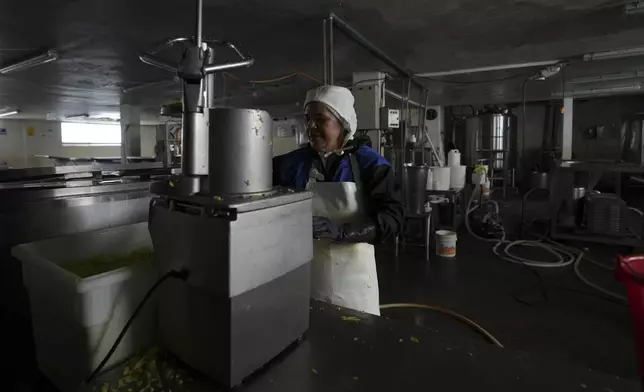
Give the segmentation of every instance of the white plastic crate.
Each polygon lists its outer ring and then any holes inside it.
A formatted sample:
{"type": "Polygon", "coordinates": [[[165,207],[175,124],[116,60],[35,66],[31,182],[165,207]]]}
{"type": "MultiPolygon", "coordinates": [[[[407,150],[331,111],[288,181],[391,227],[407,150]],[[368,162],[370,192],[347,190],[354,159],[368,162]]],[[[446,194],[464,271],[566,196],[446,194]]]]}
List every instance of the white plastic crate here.
{"type": "MultiPolygon", "coordinates": [[[[108,254],[126,254],[141,248],[153,248],[145,222],[111,229],[76,234],[18,245],[12,248],[12,254],[22,262],[23,278],[29,297],[36,354],[40,368],[58,388],[64,391],[73,390],[87,377],[106,355],[121,330],[147,291],[157,279],[157,274],[152,265],[141,264],[121,268],[85,278],[81,278],[61,267],[66,263],[108,254]]],[[[119,362],[152,343],[156,338],[157,304],[152,298],[135,320],[106,367],[119,362]]]]}

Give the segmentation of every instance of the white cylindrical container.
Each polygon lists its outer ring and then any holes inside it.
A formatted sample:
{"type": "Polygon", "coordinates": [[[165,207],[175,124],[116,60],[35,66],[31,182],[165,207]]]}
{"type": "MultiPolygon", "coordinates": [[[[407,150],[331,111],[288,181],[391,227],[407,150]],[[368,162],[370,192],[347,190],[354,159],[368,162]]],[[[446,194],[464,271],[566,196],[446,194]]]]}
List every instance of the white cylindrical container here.
{"type": "Polygon", "coordinates": [[[490,194],[490,181],[488,180],[486,180],[484,184],[481,186],[482,190],[482,196],[485,198],[489,198],[490,194]]]}
{"type": "Polygon", "coordinates": [[[456,167],[461,165],[461,154],[458,149],[453,149],[448,152],[448,166],[451,167],[456,167]]]}
{"type": "Polygon", "coordinates": [[[430,167],[430,171],[428,173],[427,179],[426,190],[433,190],[433,174],[430,167]]]}
{"type": "Polygon", "coordinates": [[[461,165],[459,166],[452,166],[450,172],[450,189],[461,189],[465,186],[466,176],[466,166],[461,165]]]}
{"type": "Polygon", "coordinates": [[[456,256],[457,233],[451,231],[443,230],[437,230],[435,234],[436,240],[436,254],[441,257],[452,258],[456,256]]]}
{"type": "Polygon", "coordinates": [[[435,166],[437,167],[431,167],[432,177],[432,190],[449,190],[450,186],[450,167],[441,167],[435,166]]]}

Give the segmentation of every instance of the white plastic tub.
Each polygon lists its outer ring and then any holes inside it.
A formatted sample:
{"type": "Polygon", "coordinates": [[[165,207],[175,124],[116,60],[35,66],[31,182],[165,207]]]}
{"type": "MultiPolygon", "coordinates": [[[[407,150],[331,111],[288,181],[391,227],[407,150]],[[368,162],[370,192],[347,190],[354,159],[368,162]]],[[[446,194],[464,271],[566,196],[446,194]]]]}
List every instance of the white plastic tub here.
{"type": "MultiPolygon", "coordinates": [[[[18,245],[12,248],[12,254],[22,262],[23,278],[29,297],[36,354],[39,367],[60,390],[66,391],[75,389],[103,359],[137,305],[156,280],[157,276],[153,266],[143,263],[110,271],[83,279],[61,267],[66,263],[107,254],[127,254],[139,248],[152,248],[146,222],[105,230],[82,233],[18,245]]],[[[106,366],[120,362],[138,350],[148,346],[156,337],[156,323],[157,307],[155,301],[149,301],[137,318],[106,366]]]]}

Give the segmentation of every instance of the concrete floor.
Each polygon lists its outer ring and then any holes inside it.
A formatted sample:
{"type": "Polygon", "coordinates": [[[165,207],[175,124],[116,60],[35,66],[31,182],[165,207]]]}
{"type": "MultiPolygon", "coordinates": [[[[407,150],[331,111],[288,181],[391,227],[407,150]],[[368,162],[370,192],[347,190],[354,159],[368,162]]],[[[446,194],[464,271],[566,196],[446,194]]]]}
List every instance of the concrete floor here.
{"type": "MultiPolygon", "coordinates": [[[[475,239],[463,230],[459,235],[456,259],[442,259],[434,255],[427,264],[421,247],[410,247],[397,260],[392,247],[382,246],[377,249],[377,257],[381,304],[407,302],[429,304],[447,308],[458,312],[475,321],[486,329],[507,347],[528,351],[547,357],[574,362],[593,370],[619,377],[638,378],[635,347],[627,307],[600,298],[576,277],[571,267],[551,269],[539,269],[548,299],[542,297],[537,278],[530,268],[500,260],[491,252],[491,245],[475,239]],[[515,297],[535,305],[521,304],[515,297]]],[[[383,311],[383,316],[406,319],[439,331],[445,328],[461,330],[464,339],[484,339],[470,328],[442,314],[423,310],[392,309],[383,311]]],[[[623,288],[608,271],[584,263],[582,270],[590,279],[615,292],[624,294],[623,288]]],[[[603,248],[593,258],[608,263],[617,250],[603,248]]]]}
{"type": "MultiPolygon", "coordinates": [[[[474,239],[463,230],[459,233],[456,259],[441,259],[433,255],[428,264],[424,259],[424,248],[408,245],[407,251],[396,259],[393,246],[389,245],[378,246],[376,252],[381,304],[406,302],[435,305],[455,311],[473,320],[486,329],[507,347],[525,351],[548,358],[569,361],[606,374],[633,379],[638,378],[635,346],[627,307],[602,299],[590,288],[578,280],[571,267],[539,270],[547,298],[542,297],[537,278],[529,268],[499,260],[491,251],[491,245],[474,239]],[[534,305],[522,304],[516,298],[534,305]]],[[[392,309],[383,311],[382,316],[405,320],[424,326],[438,333],[449,330],[451,335],[462,336],[463,340],[484,338],[469,327],[445,315],[425,310],[392,309]]],[[[624,293],[623,287],[615,280],[610,272],[585,264],[582,270],[590,279],[615,292],[624,293]]],[[[593,249],[593,258],[608,263],[618,250],[609,247],[593,249]]],[[[517,213],[516,203],[502,204],[502,210],[517,213]]],[[[513,226],[514,217],[507,217],[507,227],[513,226]]],[[[41,383],[36,390],[46,390],[41,383]]]]}

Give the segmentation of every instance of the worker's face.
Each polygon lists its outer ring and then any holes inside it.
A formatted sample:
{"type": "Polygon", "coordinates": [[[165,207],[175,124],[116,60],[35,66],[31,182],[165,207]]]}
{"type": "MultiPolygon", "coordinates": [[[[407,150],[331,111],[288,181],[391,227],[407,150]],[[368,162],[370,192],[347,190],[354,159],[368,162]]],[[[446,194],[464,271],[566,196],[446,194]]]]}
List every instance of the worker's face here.
{"type": "Polygon", "coordinates": [[[310,143],[315,150],[322,153],[332,151],[341,148],[343,140],[343,128],[341,122],[328,109],[325,105],[317,102],[313,102],[306,106],[306,120],[310,143]]]}

